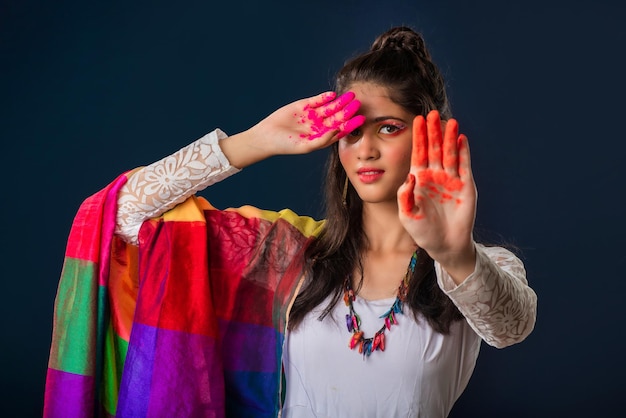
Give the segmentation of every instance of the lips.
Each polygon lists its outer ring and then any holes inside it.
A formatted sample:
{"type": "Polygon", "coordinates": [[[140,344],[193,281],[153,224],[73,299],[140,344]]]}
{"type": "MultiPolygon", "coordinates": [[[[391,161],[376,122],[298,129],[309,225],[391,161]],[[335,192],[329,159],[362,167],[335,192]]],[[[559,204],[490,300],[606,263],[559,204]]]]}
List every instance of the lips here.
{"type": "Polygon", "coordinates": [[[384,170],[371,168],[362,168],[357,171],[357,173],[360,181],[367,184],[372,183],[380,179],[384,175],[384,170]]]}

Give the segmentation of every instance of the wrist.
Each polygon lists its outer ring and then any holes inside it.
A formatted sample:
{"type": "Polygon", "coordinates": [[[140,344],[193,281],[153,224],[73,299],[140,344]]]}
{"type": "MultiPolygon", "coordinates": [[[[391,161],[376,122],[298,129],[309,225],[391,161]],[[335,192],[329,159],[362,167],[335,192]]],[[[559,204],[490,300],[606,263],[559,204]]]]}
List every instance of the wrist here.
{"type": "Polygon", "coordinates": [[[228,137],[220,141],[220,146],[224,154],[232,166],[242,169],[257,162],[269,157],[268,153],[258,146],[255,142],[255,136],[253,131],[250,129],[228,137]]]}
{"type": "Polygon", "coordinates": [[[461,283],[470,275],[474,272],[476,263],[476,249],[475,244],[473,241],[461,249],[434,254],[429,253],[430,256],[441,265],[442,269],[446,271],[457,285],[461,283]]]}

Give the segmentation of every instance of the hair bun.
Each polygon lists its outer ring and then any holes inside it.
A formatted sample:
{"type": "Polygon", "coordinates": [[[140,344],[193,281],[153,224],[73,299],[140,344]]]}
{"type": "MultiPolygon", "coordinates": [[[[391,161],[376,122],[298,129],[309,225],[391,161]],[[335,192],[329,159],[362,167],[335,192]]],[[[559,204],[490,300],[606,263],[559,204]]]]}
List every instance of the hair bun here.
{"type": "Polygon", "coordinates": [[[382,34],[376,38],[369,50],[374,51],[383,49],[406,50],[410,51],[418,55],[428,57],[429,55],[425,47],[425,42],[421,35],[410,28],[405,26],[398,27],[395,27],[382,34]]]}

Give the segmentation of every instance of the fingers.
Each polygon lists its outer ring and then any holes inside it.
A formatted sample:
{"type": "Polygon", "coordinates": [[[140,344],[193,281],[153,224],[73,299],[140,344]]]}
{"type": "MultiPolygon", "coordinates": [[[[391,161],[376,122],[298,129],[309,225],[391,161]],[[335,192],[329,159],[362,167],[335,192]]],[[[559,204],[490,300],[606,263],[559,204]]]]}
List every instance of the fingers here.
{"type": "Polygon", "coordinates": [[[442,141],[441,122],[438,111],[434,110],[428,113],[426,120],[427,121],[428,143],[428,164],[431,169],[442,169],[442,141]]]}
{"type": "Polygon", "coordinates": [[[342,138],[362,125],[366,120],[365,116],[361,115],[357,115],[347,121],[339,126],[339,132],[336,138],[340,139],[342,138]]]}
{"type": "Polygon", "coordinates": [[[315,122],[312,127],[317,134],[316,138],[326,134],[337,135],[336,139],[340,139],[360,126],[364,123],[365,117],[361,115],[355,116],[359,109],[361,104],[359,100],[355,100],[355,95],[352,91],[343,94],[331,102],[317,109],[309,111],[309,119],[315,122]],[[321,113],[321,117],[317,115],[321,113]]]}
{"type": "Polygon", "coordinates": [[[414,190],[416,182],[416,178],[413,174],[409,174],[407,180],[401,187],[398,194],[398,201],[401,212],[408,214],[412,213],[415,206],[414,194],[414,190]]]}
{"type": "Polygon", "coordinates": [[[458,122],[454,119],[447,120],[443,143],[443,167],[448,174],[455,176],[457,175],[459,158],[458,153],[458,122]]]}
{"type": "Polygon", "coordinates": [[[467,137],[462,133],[458,138],[457,145],[458,143],[458,174],[462,180],[467,180],[471,175],[471,161],[470,154],[469,145],[467,137]]]}
{"type": "Polygon", "coordinates": [[[310,134],[303,134],[300,136],[310,140],[317,139],[328,139],[339,133],[342,137],[363,124],[365,118],[353,116],[359,111],[360,103],[357,99],[356,101],[354,92],[347,92],[336,98],[335,99],[332,92],[327,92],[317,96],[305,102],[304,110],[304,114],[300,116],[300,122],[309,126],[310,130],[310,134]]]}
{"type": "Polygon", "coordinates": [[[407,217],[415,220],[424,219],[424,215],[420,206],[422,199],[421,195],[416,195],[416,185],[417,181],[415,176],[409,172],[407,179],[399,189],[397,194],[399,209],[401,214],[407,217]]]}
{"type": "Polygon", "coordinates": [[[411,166],[418,169],[423,169],[428,167],[428,138],[425,118],[421,115],[419,115],[414,118],[412,130],[413,130],[413,142],[412,149],[411,166]]]}
{"type": "Polygon", "coordinates": [[[332,114],[336,120],[345,120],[349,119],[356,114],[359,109],[361,104],[359,100],[352,100],[340,111],[332,114]]]}
{"type": "MultiPolygon", "coordinates": [[[[354,101],[355,95],[353,92],[349,91],[340,96],[327,101],[322,103],[321,101],[321,100],[315,103],[321,103],[319,106],[315,106],[309,105],[309,108],[315,109],[321,117],[328,117],[333,115],[348,106],[354,101]]],[[[324,98],[328,98],[333,97],[329,94],[328,96],[324,96],[324,98]]],[[[322,96],[325,94],[323,92],[322,96]]]]}
{"type": "Polygon", "coordinates": [[[360,108],[360,101],[356,100],[352,100],[343,110],[337,113],[330,118],[330,123],[325,124],[331,127],[331,129],[335,128],[339,130],[338,139],[342,138],[360,126],[365,122],[365,117],[362,115],[354,116],[360,108]]]}
{"type": "Polygon", "coordinates": [[[422,115],[415,116],[413,124],[413,144],[411,165],[416,168],[429,168],[438,169],[442,168],[442,142],[441,123],[438,111],[432,110],[425,119],[422,115]]]}
{"type": "Polygon", "coordinates": [[[325,92],[311,98],[307,102],[307,107],[312,108],[317,108],[331,101],[336,98],[336,93],[332,91],[328,91],[330,92],[325,92]]]}
{"type": "MultiPolygon", "coordinates": [[[[463,142],[460,137],[458,123],[455,119],[450,119],[443,125],[440,119],[439,114],[436,110],[432,110],[425,118],[419,115],[414,118],[413,127],[413,144],[411,164],[413,168],[420,169],[424,169],[429,168],[435,170],[444,169],[450,176],[457,176],[459,168],[459,159],[460,147],[463,142]],[[442,125],[444,130],[442,135],[442,125]]],[[[470,151],[466,145],[467,152],[470,151]]],[[[467,137],[464,142],[467,143],[467,137]]]]}

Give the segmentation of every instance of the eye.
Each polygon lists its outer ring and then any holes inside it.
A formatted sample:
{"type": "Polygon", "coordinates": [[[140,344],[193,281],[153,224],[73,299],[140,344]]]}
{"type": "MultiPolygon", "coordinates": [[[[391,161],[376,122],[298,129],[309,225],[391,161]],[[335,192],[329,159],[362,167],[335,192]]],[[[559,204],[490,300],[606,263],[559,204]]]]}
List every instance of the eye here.
{"type": "Polygon", "coordinates": [[[363,134],[362,130],[358,128],[354,130],[347,135],[346,136],[347,139],[352,140],[356,140],[362,136],[363,134]]]}
{"type": "Polygon", "coordinates": [[[404,130],[405,126],[401,125],[389,124],[385,124],[380,127],[379,132],[383,134],[390,135],[395,134],[403,130],[404,130]]]}

